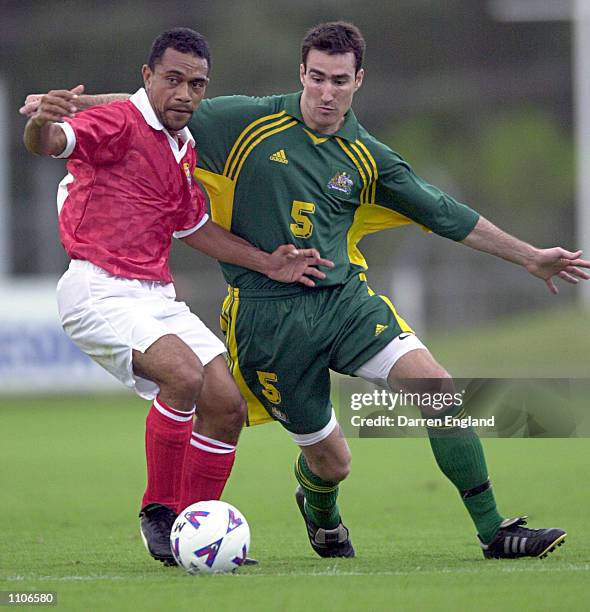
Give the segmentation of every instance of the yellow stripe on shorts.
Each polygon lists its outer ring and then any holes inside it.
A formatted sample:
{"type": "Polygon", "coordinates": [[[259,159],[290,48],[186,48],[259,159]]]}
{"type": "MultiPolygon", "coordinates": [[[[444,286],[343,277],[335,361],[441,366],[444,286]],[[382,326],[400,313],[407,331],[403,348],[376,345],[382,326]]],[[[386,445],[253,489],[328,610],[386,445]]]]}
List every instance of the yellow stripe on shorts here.
{"type": "Polygon", "coordinates": [[[248,386],[240,370],[238,354],[238,349],[235,329],[239,304],[239,288],[228,287],[228,295],[224,302],[224,307],[227,303],[227,313],[226,311],[227,322],[226,343],[228,351],[228,365],[231,373],[236,382],[240,391],[247,403],[248,407],[247,426],[257,425],[274,421],[259,400],[248,386]]]}

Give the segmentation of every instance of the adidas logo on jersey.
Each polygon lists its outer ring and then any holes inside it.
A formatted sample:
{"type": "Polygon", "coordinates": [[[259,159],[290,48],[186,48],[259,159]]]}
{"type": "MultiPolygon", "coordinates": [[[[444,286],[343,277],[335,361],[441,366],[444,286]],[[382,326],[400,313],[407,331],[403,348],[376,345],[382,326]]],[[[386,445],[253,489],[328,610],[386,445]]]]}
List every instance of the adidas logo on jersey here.
{"type": "Polygon", "coordinates": [[[287,164],[289,163],[285,153],[284,149],[282,149],[270,155],[269,159],[272,161],[278,162],[283,164],[287,164]]]}
{"type": "Polygon", "coordinates": [[[384,330],[388,328],[388,325],[385,325],[377,324],[375,328],[375,334],[373,335],[377,336],[381,334],[384,330]]]}

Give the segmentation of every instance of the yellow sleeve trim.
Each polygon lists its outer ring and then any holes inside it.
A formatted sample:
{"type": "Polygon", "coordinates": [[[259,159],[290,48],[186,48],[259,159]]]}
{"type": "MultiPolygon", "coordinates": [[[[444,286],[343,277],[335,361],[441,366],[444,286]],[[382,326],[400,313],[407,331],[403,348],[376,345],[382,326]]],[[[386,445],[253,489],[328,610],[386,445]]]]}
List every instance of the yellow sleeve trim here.
{"type": "Polygon", "coordinates": [[[206,190],[210,200],[211,216],[213,221],[225,229],[231,231],[235,187],[235,183],[226,177],[197,167],[194,173],[196,179],[203,185],[206,190]]]}
{"type": "Polygon", "coordinates": [[[365,205],[359,206],[355,212],[354,218],[347,235],[348,249],[348,256],[351,263],[358,265],[366,269],[367,265],[365,258],[360,251],[357,246],[361,239],[367,235],[384,229],[406,225],[413,222],[403,215],[385,207],[375,204],[365,205]]]}
{"type": "Polygon", "coordinates": [[[368,149],[360,140],[356,140],[356,143],[360,149],[364,152],[373,170],[373,175],[369,199],[369,202],[375,203],[376,199],[376,188],[378,177],[378,171],[376,162],[374,158],[371,154],[368,149]]]}
{"type": "MultiPolygon", "coordinates": [[[[277,132],[279,129],[272,130],[290,121],[288,128],[297,123],[292,117],[285,115],[279,119],[261,126],[246,137],[243,137],[250,128],[261,121],[255,122],[246,128],[235,143],[231,153],[226,162],[223,174],[232,180],[236,180],[240,170],[246,158],[253,148],[262,140],[268,136],[277,132]],[[263,136],[255,140],[261,133],[263,136]],[[254,140],[254,144],[247,146],[254,140]],[[234,155],[235,148],[237,149],[234,155]],[[238,142],[240,143],[238,148],[238,142]]],[[[261,118],[266,120],[271,117],[284,115],[284,111],[277,115],[261,118]]]]}
{"type": "Polygon", "coordinates": [[[262,123],[276,119],[286,114],[285,111],[281,111],[281,112],[274,114],[264,116],[248,124],[244,130],[240,134],[236,140],[227,158],[223,173],[224,175],[228,176],[230,165],[234,165],[235,162],[234,157],[238,148],[249,131],[262,123]]]}
{"type": "Polygon", "coordinates": [[[293,120],[288,123],[284,124],[285,120],[292,119],[288,117],[283,120],[269,125],[256,131],[244,144],[244,147],[250,140],[250,139],[265,129],[274,125],[283,124],[270,130],[266,131],[253,142],[245,151],[241,157],[236,170],[232,175],[232,171],[230,169],[230,178],[237,183],[237,180],[244,163],[249,155],[256,146],[265,139],[277,133],[285,130],[297,125],[297,121],[293,120]]]}

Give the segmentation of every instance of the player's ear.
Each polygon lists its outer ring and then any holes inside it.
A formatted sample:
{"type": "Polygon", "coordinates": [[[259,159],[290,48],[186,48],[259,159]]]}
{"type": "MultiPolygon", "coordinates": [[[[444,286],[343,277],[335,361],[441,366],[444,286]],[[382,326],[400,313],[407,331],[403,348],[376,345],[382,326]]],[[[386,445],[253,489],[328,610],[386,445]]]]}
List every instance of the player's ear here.
{"type": "Polygon", "coordinates": [[[152,71],[148,65],[144,64],[142,67],[142,74],[145,88],[147,90],[150,84],[152,76],[152,71]]]}
{"type": "Polygon", "coordinates": [[[364,69],[361,68],[357,73],[355,79],[355,93],[361,86],[363,81],[364,75],[364,69]]]}
{"type": "Polygon", "coordinates": [[[302,62],[300,65],[300,81],[302,85],[304,85],[304,81],[306,70],[306,68],[304,64],[302,62]]]}

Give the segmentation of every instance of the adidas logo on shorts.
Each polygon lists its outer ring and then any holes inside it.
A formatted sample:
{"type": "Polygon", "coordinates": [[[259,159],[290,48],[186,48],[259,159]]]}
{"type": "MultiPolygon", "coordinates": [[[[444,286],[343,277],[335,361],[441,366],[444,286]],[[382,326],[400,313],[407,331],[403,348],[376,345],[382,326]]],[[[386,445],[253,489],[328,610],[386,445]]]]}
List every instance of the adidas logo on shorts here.
{"type": "Polygon", "coordinates": [[[386,329],[388,328],[388,325],[385,325],[377,324],[375,328],[375,333],[374,335],[375,337],[379,335],[386,329]]]}

